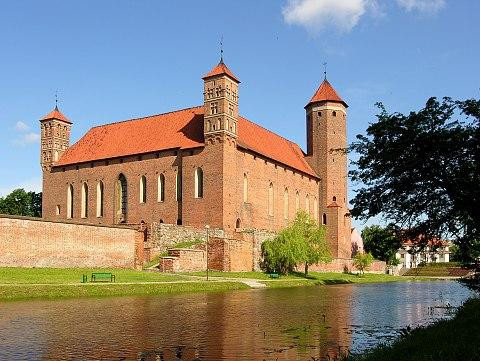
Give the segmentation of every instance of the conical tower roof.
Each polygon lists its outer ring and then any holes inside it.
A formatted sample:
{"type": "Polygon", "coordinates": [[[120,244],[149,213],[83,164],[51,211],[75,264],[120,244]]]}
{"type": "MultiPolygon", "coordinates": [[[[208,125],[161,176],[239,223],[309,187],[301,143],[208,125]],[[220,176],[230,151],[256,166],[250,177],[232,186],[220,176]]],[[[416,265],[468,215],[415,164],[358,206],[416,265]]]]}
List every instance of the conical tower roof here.
{"type": "Polygon", "coordinates": [[[224,64],[223,59],[221,59],[218,65],[217,65],[210,71],[204,76],[203,75],[202,79],[206,79],[215,76],[224,74],[229,76],[231,78],[238,83],[241,83],[238,79],[226,65],[224,64]]]}
{"type": "Polygon", "coordinates": [[[345,107],[349,107],[346,103],[338,94],[326,78],[321,84],[307,105],[307,106],[313,103],[326,101],[337,102],[342,103],[345,107]]]}
{"type": "Polygon", "coordinates": [[[72,124],[72,122],[64,115],[60,112],[57,106],[55,106],[54,110],[49,113],[39,120],[42,121],[49,120],[53,119],[60,120],[67,123],[72,124]]]}

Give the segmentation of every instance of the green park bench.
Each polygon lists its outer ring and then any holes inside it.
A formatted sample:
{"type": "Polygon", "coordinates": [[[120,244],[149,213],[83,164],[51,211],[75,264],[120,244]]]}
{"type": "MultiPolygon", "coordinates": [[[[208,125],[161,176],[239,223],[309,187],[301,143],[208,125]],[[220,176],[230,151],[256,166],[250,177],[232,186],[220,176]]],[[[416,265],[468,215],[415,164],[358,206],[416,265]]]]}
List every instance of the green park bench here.
{"type": "Polygon", "coordinates": [[[115,282],[115,275],[111,273],[106,273],[99,272],[95,273],[92,273],[91,276],[91,282],[115,282]]]}
{"type": "Polygon", "coordinates": [[[270,277],[268,278],[277,279],[279,278],[279,274],[275,273],[270,273],[268,276],[270,277]]]}

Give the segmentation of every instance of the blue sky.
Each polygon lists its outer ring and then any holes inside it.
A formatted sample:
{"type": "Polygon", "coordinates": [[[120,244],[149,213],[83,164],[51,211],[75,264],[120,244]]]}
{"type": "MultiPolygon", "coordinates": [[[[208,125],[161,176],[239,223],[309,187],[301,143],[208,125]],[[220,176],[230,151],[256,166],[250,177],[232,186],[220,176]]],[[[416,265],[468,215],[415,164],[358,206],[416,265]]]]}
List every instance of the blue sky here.
{"type": "Polygon", "coordinates": [[[304,106],[323,78],[323,62],[328,62],[328,78],[349,106],[348,137],[350,142],[374,120],[375,102],[382,101],[390,111],[406,112],[421,107],[429,96],[449,96],[459,99],[479,97],[480,77],[478,69],[480,51],[478,47],[480,2],[468,0],[346,0],[139,1],[113,0],[96,1],[0,0],[0,120],[3,130],[0,134],[0,196],[18,187],[39,191],[41,187],[41,170],[39,164],[39,119],[54,107],[54,94],[58,89],[60,109],[73,121],[72,141],[76,141],[94,125],[194,106],[202,103],[202,76],[219,61],[219,39],[224,38],[225,61],[241,81],[239,109],[242,115],[296,142],[305,149],[305,125],[304,106]]]}

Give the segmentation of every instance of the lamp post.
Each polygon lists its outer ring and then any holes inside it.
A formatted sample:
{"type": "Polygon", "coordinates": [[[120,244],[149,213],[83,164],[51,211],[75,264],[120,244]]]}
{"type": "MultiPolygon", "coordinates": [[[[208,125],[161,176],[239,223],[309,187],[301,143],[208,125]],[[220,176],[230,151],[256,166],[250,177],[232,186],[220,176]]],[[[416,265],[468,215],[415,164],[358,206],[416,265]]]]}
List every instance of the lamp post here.
{"type": "Polygon", "coordinates": [[[208,257],[208,249],[209,235],[209,231],[210,227],[207,223],[207,225],[205,225],[206,231],[206,277],[207,281],[209,280],[209,276],[208,257]]]}

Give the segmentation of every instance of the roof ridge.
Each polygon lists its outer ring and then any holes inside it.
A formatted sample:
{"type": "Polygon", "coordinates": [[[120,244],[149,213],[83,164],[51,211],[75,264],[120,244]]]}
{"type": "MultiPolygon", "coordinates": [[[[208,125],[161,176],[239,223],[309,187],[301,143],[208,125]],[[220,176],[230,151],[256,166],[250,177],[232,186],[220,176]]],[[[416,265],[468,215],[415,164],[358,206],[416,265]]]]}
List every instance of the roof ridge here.
{"type": "Polygon", "coordinates": [[[204,107],[201,105],[199,106],[194,106],[176,110],[170,111],[163,113],[154,114],[141,117],[127,119],[125,120],[116,121],[99,125],[92,126],[89,130],[96,128],[118,124],[127,122],[140,120],[154,117],[159,116],[175,113],[192,109],[204,107]]]}

